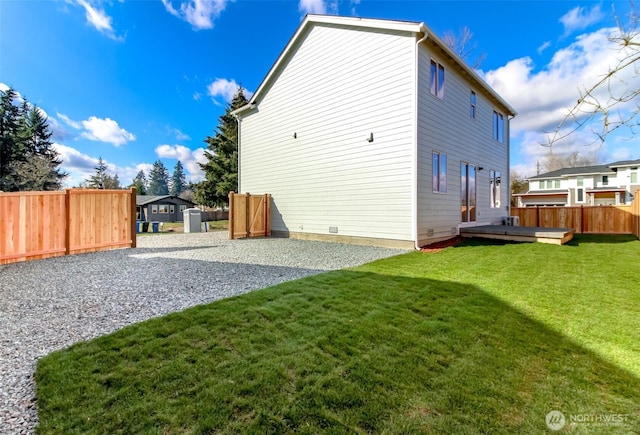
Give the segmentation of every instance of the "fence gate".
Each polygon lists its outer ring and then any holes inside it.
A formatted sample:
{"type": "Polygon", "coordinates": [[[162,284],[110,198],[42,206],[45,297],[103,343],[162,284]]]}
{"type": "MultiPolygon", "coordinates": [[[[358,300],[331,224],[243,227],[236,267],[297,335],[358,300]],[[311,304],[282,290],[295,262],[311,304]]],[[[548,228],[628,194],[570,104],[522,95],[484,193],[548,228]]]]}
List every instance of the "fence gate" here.
{"type": "Polygon", "coordinates": [[[260,195],[244,194],[237,194],[231,191],[229,194],[229,239],[253,237],[265,237],[271,235],[271,224],[270,220],[271,208],[271,194],[260,195]]]}

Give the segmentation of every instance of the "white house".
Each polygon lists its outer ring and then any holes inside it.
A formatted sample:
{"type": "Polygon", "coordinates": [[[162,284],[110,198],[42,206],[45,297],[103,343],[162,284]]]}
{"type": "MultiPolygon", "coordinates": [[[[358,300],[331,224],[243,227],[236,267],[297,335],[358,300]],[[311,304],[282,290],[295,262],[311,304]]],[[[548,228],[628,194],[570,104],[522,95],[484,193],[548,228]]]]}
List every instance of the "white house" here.
{"type": "Polygon", "coordinates": [[[569,168],[565,168],[538,175],[528,179],[529,189],[527,193],[519,194],[514,194],[518,207],[537,206],[577,206],[622,205],[631,203],[636,192],[640,188],[639,175],[640,159],[634,160],[620,161],[603,165],[569,168]]]}
{"type": "Polygon", "coordinates": [[[469,67],[422,23],[332,16],[307,15],[248,103],[234,112],[239,122],[239,192],[272,194],[272,232],[293,237],[331,240],[412,248],[457,235],[459,227],[500,222],[508,214],[509,158],[509,121],[516,112],[469,67]]]}

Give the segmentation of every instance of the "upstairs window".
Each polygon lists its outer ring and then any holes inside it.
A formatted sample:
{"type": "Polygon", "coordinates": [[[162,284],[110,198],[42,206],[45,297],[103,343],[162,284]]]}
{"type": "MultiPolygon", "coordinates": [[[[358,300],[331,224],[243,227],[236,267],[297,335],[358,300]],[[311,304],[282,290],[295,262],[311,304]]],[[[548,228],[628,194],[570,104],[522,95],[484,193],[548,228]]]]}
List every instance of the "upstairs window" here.
{"type": "Polygon", "coordinates": [[[430,70],[431,74],[430,79],[430,90],[431,94],[436,96],[441,99],[444,99],[445,72],[444,67],[435,61],[431,59],[431,66],[430,70]]]}
{"type": "Polygon", "coordinates": [[[476,119],[476,94],[473,90],[470,93],[470,118],[472,119],[476,119]]]}
{"type": "Polygon", "coordinates": [[[555,189],[559,189],[561,186],[561,181],[559,180],[554,180],[554,187],[555,189]]]}
{"type": "Polygon", "coordinates": [[[603,175],[605,176],[602,176],[602,184],[603,186],[607,186],[609,184],[609,180],[607,175],[603,175]]]}
{"type": "Polygon", "coordinates": [[[493,139],[501,143],[505,142],[504,141],[504,118],[502,114],[495,111],[493,113],[493,139]]]}
{"type": "Polygon", "coordinates": [[[447,156],[438,152],[434,151],[432,155],[433,167],[433,193],[447,193],[447,156]]]}
{"type": "Polygon", "coordinates": [[[577,186],[579,187],[583,187],[584,185],[584,178],[582,177],[578,177],[577,180],[577,186]]]}
{"type": "Polygon", "coordinates": [[[633,184],[637,184],[638,182],[638,171],[637,173],[638,168],[637,167],[633,167],[632,169],[631,167],[630,179],[630,183],[633,184]]]}

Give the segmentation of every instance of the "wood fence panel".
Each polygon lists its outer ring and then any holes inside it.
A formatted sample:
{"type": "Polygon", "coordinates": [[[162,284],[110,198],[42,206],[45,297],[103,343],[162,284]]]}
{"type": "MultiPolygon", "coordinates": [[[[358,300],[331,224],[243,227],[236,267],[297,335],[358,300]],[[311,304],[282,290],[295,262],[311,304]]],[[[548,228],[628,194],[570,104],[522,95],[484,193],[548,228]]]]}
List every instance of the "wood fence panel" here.
{"type": "Polygon", "coordinates": [[[108,249],[136,246],[135,219],[135,189],[127,190],[103,190],[71,189],[66,191],[46,192],[21,192],[0,194],[0,264],[50,257],[74,253],[90,252],[108,249]]]}
{"type": "Polygon", "coordinates": [[[270,221],[271,205],[271,194],[260,195],[244,194],[237,194],[231,191],[229,194],[229,239],[252,237],[265,237],[271,235],[271,225],[270,221]]]}
{"type": "Polygon", "coordinates": [[[640,230],[640,201],[636,198],[631,206],[597,206],[575,207],[538,207],[512,208],[511,216],[519,216],[520,226],[527,226],[549,228],[573,228],[578,233],[623,234],[634,234],[638,237],[640,230]]]}

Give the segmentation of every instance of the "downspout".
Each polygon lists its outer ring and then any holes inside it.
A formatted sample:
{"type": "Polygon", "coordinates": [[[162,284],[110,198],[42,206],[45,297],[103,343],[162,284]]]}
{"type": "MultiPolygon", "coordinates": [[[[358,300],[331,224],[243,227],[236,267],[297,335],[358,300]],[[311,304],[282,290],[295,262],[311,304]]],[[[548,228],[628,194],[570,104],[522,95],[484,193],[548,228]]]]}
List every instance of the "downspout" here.
{"type": "Polygon", "coordinates": [[[419,26],[424,36],[416,42],[415,51],[414,86],[414,111],[413,134],[412,183],[412,228],[414,242],[414,246],[416,250],[420,249],[418,237],[418,147],[418,131],[419,109],[419,94],[420,86],[419,63],[419,50],[420,44],[427,40],[429,36],[425,24],[421,22],[419,26]]]}

